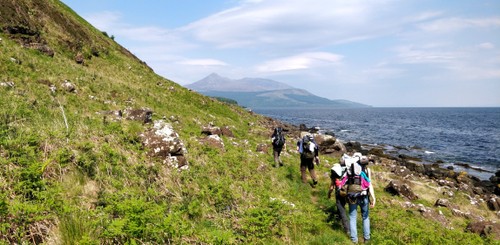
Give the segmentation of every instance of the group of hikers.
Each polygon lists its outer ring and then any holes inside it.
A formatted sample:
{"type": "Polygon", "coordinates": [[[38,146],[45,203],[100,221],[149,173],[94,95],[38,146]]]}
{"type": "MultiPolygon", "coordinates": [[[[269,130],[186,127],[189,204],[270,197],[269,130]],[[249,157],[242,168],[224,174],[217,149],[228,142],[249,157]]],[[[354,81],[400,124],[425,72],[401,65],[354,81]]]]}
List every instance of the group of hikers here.
{"type": "MultiPolygon", "coordinates": [[[[357,210],[360,206],[362,221],[364,243],[370,241],[370,229],[369,208],[374,208],[376,200],[371,179],[371,172],[367,165],[373,160],[357,152],[352,154],[343,154],[339,160],[339,162],[334,164],[330,171],[330,177],[331,181],[328,193],[328,199],[330,199],[333,192],[335,192],[336,208],[341,220],[342,225],[345,231],[354,243],[358,243],[358,238],[356,226],[357,216],[357,210]],[[348,217],[345,209],[346,203],[348,206],[348,217]]],[[[318,180],[314,168],[320,164],[319,155],[319,148],[311,134],[306,134],[297,143],[297,150],[300,154],[300,168],[302,183],[308,183],[306,171],[308,170],[314,187],[318,184],[318,180]]],[[[283,166],[283,163],[280,157],[281,153],[286,147],[286,142],[283,127],[278,127],[274,129],[271,139],[273,147],[274,167],[283,166]]]]}

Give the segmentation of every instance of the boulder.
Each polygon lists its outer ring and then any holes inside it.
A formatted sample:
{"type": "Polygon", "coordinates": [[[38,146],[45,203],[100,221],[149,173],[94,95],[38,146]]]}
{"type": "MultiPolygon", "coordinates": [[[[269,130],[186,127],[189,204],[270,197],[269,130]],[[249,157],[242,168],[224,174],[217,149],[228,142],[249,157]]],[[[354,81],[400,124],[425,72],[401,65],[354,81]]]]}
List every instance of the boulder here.
{"type": "Polygon", "coordinates": [[[269,148],[269,145],[265,144],[259,144],[258,146],[257,144],[257,148],[256,151],[258,152],[267,153],[269,148]]]}
{"type": "Polygon", "coordinates": [[[79,54],[75,55],[75,59],[74,57],[76,63],[79,64],[83,64],[84,62],[84,58],[82,54],[81,53],[77,53],[79,54]]]}
{"type": "Polygon", "coordinates": [[[128,120],[139,121],[139,122],[148,123],[152,122],[152,114],[153,114],[152,110],[148,108],[134,109],[133,109],[128,108],[123,111],[124,118],[128,120]]]}
{"type": "Polygon", "coordinates": [[[412,201],[418,199],[418,197],[408,185],[397,180],[391,180],[389,184],[386,186],[384,190],[394,195],[397,195],[405,197],[412,201]]]}
{"type": "Polygon", "coordinates": [[[450,205],[450,203],[448,199],[439,199],[435,202],[434,206],[439,207],[437,206],[445,207],[449,207],[450,205]]]}
{"type": "Polygon", "coordinates": [[[98,114],[104,115],[103,116],[103,122],[107,122],[108,121],[108,117],[111,121],[119,121],[123,118],[123,114],[121,110],[115,110],[111,111],[103,111],[98,114]]]}
{"type": "Polygon", "coordinates": [[[418,204],[417,206],[418,210],[421,214],[421,215],[427,219],[433,220],[438,222],[447,227],[448,226],[450,225],[449,221],[446,218],[440,211],[438,212],[432,209],[433,208],[428,208],[421,204],[418,204]]]}
{"type": "Polygon", "coordinates": [[[67,80],[65,80],[61,85],[62,88],[66,91],[72,93],[76,93],[76,86],[74,84],[67,80]]]}
{"type": "Polygon", "coordinates": [[[406,178],[413,175],[413,172],[408,169],[407,168],[403,166],[396,165],[391,169],[391,173],[392,172],[398,176],[404,178],[406,178]]]}
{"type": "Polygon", "coordinates": [[[492,211],[500,211],[500,198],[495,195],[491,195],[488,197],[487,204],[488,208],[492,211]]]}
{"type": "Polygon", "coordinates": [[[225,126],[221,128],[221,132],[223,136],[230,137],[234,137],[234,135],[231,129],[229,128],[231,127],[225,126]]]}
{"type": "Polygon", "coordinates": [[[315,135],[315,140],[319,147],[319,152],[322,154],[336,154],[340,155],[346,152],[345,146],[333,136],[329,135],[315,135]]]}
{"type": "Polygon", "coordinates": [[[223,151],[225,150],[225,146],[223,141],[222,140],[219,136],[220,135],[209,135],[204,138],[200,140],[200,142],[212,148],[215,148],[223,151]]]}
{"type": "Polygon", "coordinates": [[[350,142],[346,142],[344,145],[348,153],[349,152],[361,152],[363,150],[360,142],[352,141],[348,141],[350,142]]]}
{"type": "Polygon", "coordinates": [[[218,127],[211,125],[207,125],[202,128],[202,134],[210,136],[211,135],[215,135],[222,136],[223,134],[223,133],[220,127],[218,127]]]}
{"type": "Polygon", "coordinates": [[[14,87],[14,83],[11,81],[7,81],[9,82],[0,82],[0,87],[5,87],[10,88],[14,87]]]}
{"type": "Polygon", "coordinates": [[[171,125],[161,120],[155,121],[153,127],[140,135],[140,137],[145,148],[148,149],[148,155],[152,157],[157,158],[161,160],[165,163],[170,165],[174,167],[180,168],[187,165],[188,163],[184,155],[187,151],[183,143],[180,139],[178,134],[174,131],[171,125]]]}
{"type": "Polygon", "coordinates": [[[477,222],[472,222],[466,227],[466,231],[475,233],[485,237],[489,236],[493,236],[491,237],[496,240],[500,240],[500,223],[494,223],[490,221],[481,221],[477,222]]]}
{"type": "Polygon", "coordinates": [[[424,164],[420,162],[416,162],[411,160],[404,160],[400,163],[405,166],[410,170],[419,173],[423,174],[425,171],[424,164]]]}

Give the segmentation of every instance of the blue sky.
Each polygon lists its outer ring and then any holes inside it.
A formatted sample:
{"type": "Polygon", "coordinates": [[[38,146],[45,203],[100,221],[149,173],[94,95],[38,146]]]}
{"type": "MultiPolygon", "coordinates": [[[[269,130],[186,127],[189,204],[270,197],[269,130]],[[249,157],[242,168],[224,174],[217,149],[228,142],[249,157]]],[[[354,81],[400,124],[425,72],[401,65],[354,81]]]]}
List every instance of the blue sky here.
{"type": "Polygon", "coordinates": [[[212,73],[234,79],[249,77],[268,78],[299,88],[305,89],[319,96],[331,99],[346,99],[378,107],[391,106],[417,106],[422,107],[445,106],[500,106],[500,0],[462,0],[446,1],[424,0],[252,0],[173,0],[151,1],[125,0],[61,0],[98,29],[114,36],[115,40],[153,68],[155,72],[182,85],[193,83],[212,73]]]}

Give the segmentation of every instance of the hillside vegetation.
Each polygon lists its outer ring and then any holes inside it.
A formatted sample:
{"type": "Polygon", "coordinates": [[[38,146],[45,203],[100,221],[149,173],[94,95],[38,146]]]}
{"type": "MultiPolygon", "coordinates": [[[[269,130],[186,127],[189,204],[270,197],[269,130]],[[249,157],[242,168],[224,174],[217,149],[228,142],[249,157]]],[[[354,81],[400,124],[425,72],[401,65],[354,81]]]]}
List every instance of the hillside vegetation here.
{"type": "MultiPolygon", "coordinates": [[[[271,168],[272,155],[256,152],[257,145],[268,144],[273,122],[233,105],[203,96],[155,74],[147,65],[111,39],[107,34],[95,29],[58,0],[0,0],[0,244],[292,244],[347,244],[349,240],[333,216],[333,200],[327,200],[328,174],[329,165],[338,159],[324,157],[320,171],[320,183],[315,189],[301,183],[297,156],[291,139],[283,158],[286,166],[278,169],[271,168]],[[186,147],[188,168],[175,168],[149,156],[139,137],[152,124],[131,120],[112,120],[102,112],[123,110],[127,108],[148,108],[153,112],[152,119],[170,122],[186,147]],[[215,148],[201,142],[201,127],[211,124],[230,127],[235,137],[222,137],[224,149],[215,148]],[[74,85],[74,90],[63,87],[68,82],[74,85]]],[[[381,186],[376,186],[380,202],[371,214],[373,243],[378,244],[485,244],[493,241],[458,229],[449,229],[391,204],[392,197],[384,193],[381,186]]],[[[466,221],[458,221],[457,227],[462,227],[466,221]]]]}

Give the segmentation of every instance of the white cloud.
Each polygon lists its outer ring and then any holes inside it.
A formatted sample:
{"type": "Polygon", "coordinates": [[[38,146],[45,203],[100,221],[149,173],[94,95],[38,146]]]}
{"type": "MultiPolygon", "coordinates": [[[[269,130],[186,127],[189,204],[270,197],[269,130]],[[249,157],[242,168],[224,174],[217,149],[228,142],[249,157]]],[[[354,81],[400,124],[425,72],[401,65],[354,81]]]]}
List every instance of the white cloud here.
{"type": "Polygon", "coordinates": [[[418,46],[400,46],[395,49],[400,63],[444,63],[451,62],[458,59],[462,54],[458,52],[444,51],[443,48],[439,49],[437,48],[433,48],[418,46]]]}
{"type": "Polygon", "coordinates": [[[228,64],[222,61],[214,59],[191,59],[189,60],[185,60],[177,62],[175,63],[183,65],[202,66],[227,66],[228,64]]]}
{"type": "Polygon", "coordinates": [[[103,31],[109,31],[121,20],[122,16],[119,12],[103,11],[105,12],[94,13],[87,16],[84,18],[88,21],[94,26],[100,30],[103,31]]]}
{"type": "Polygon", "coordinates": [[[339,55],[331,53],[323,52],[312,52],[308,53],[304,53],[292,56],[271,60],[257,66],[256,70],[260,72],[276,72],[294,70],[304,69],[308,69],[320,66],[331,65],[339,64],[343,57],[339,55]]]}
{"type": "Polygon", "coordinates": [[[274,48],[296,47],[305,48],[311,45],[318,46],[345,42],[345,40],[357,40],[372,36],[380,35],[380,31],[386,29],[388,25],[375,25],[374,20],[378,18],[377,11],[380,7],[386,5],[387,1],[368,2],[359,0],[351,1],[343,1],[321,0],[314,1],[290,0],[276,0],[272,1],[259,1],[252,4],[248,3],[245,5],[215,14],[188,25],[182,30],[190,33],[201,41],[213,43],[222,48],[251,47],[257,45],[270,45],[274,48]]]}
{"type": "Polygon", "coordinates": [[[412,22],[418,22],[425,21],[436,18],[443,15],[443,12],[439,11],[425,11],[427,12],[423,12],[409,18],[408,20],[412,22]]]}
{"type": "Polygon", "coordinates": [[[484,18],[475,18],[477,19],[469,18],[461,18],[453,17],[451,18],[444,18],[418,25],[419,28],[425,31],[432,32],[452,32],[461,30],[469,28],[479,28],[496,27],[496,28],[500,27],[500,17],[484,18]]]}
{"type": "Polygon", "coordinates": [[[481,49],[494,49],[495,47],[495,45],[489,42],[485,42],[480,44],[477,46],[481,49]]]}

